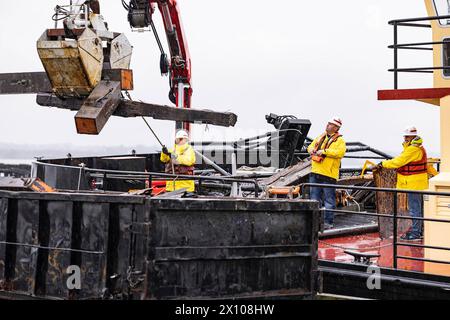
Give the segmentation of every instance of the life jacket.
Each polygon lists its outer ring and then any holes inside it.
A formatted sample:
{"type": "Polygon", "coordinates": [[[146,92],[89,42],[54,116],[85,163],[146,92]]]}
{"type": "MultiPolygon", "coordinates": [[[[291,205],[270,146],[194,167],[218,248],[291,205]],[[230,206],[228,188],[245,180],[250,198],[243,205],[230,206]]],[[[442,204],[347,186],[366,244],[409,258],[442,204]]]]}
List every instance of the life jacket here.
{"type": "Polygon", "coordinates": [[[397,173],[408,176],[411,175],[426,173],[428,172],[427,167],[428,166],[427,159],[427,154],[425,148],[422,146],[418,147],[422,150],[422,157],[419,161],[411,162],[402,167],[398,169],[397,168],[397,173]]]}
{"type": "MultiPolygon", "coordinates": [[[[165,164],[165,173],[171,174],[182,175],[194,175],[194,171],[195,167],[193,166],[187,166],[178,164],[174,164],[172,168],[172,160],[171,160],[165,164]]],[[[180,155],[184,154],[190,147],[189,145],[180,155]]]]}
{"type": "MultiPolygon", "coordinates": [[[[315,153],[319,150],[321,150],[321,146],[322,146],[328,134],[324,133],[318,140],[315,145],[313,151],[313,153],[315,153]]],[[[328,149],[332,144],[332,143],[336,142],[338,138],[342,136],[339,132],[338,132],[331,136],[327,142],[327,143],[323,149],[324,150],[328,149]]],[[[311,160],[318,162],[322,162],[323,160],[326,156],[324,155],[319,156],[317,155],[313,155],[311,160]]]]}
{"type": "Polygon", "coordinates": [[[169,161],[165,166],[165,173],[171,174],[182,175],[194,175],[194,171],[195,167],[194,166],[176,165],[174,164],[172,169],[172,161],[169,161]]]}

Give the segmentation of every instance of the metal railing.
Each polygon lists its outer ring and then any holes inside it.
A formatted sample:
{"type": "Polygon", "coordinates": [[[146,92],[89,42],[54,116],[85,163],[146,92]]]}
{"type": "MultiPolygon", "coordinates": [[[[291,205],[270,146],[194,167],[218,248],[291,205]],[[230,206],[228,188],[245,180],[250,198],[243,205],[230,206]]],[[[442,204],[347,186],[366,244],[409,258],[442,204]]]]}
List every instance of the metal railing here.
{"type": "Polygon", "coordinates": [[[232,184],[234,183],[243,184],[251,184],[255,187],[253,189],[256,199],[259,195],[259,192],[262,190],[255,178],[254,180],[248,179],[239,179],[226,177],[210,176],[186,175],[171,174],[155,172],[144,172],[126,171],[110,170],[86,168],[83,168],[84,172],[99,173],[104,180],[109,179],[125,179],[148,180],[150,188],[153,181],[168,181],[172,180],[179,181],[193,180],[198,181],[198,191],[201,192],[202,186],[202,182],[206,180],[232,184]]]}
{"type": "Polygon", "coordinates": [[[394,44],[387,47],[394,50],[394,68],[387,70],[394,73],[394,89],[398,89],[398,72],[419,73],[432,73],[436,70],[450,70],[450,66],[426,67],[398,68],[398,50],[403,49],[433,51],[433,48],[423,46],[444,44],[446,43],[450,45],[450,43],[445,41],[440,41],[409,43],[398,44],[398,27],[402,26],[406,27],[425,28],[431,28],[431,24],[418,23],[416,22],[431,21],[445,19],[450,19],[450,15],[445,15],[441,16],[425,17],[405,19],[400,19],[389,21],[389,25],[393,25],[393,32],[394,44]]]}
{"type": "Polygon", "coordinates": [[[72,166],[34,162],[34,164],[38,165],[61,168],[73,169],[79,171],[78,184],[78,192],[80,189],[81,181],[83,176],[87,173],[89,173],[91,177],[98,178],[102,178],[104,182],[109,179],[132,180],[140,180],[147,181],[150,189],[153,181],[166,181],[170,180],[180,181],[193,180],[198,181],[198,192],[201,193],[202,187],[202,183],[205,181],[214,181],[232,185],[233,183],[240,184],[249,184],[254,186],[250,188],[254,193],[257,199],[262,189],[255,178],[251,177],[241,179],[233,177],[186,175],[171,174],[156,172],[147,172],[115,170],[97,169],[84,166],[72,166]]]}
{"type": "Polygon", "coordinates": [[[450,223],[450,220],[439,219],[419,217],[403,216],[398,216],[398,194],[419,194],[425,196],[441,196],[450,197],[450,193],[443,192],[425,191],[410,190],[386,188],[351,186],[332,184],[308,183],[300,184],[301,190],[305,187],[314,187],[339,189],[356,190],[360,190],[391,193],[394,195],[393,200],[393,214],[385,214],[377,212],[372,213],[366,212],[360,212],[344,210],[330,209],[322,209],[320,210],[338,213],[342,213],[356,215],[360,215],[376,217],[391,218],[393,221],[393,268],[398,269],[398,259],[413,260],[433,263],[448,264],[450,265],[449,261],[434,260],[430,259],[398,255],[398,246],[409,247],[413,247],[427,249],[443,250],[450,251],[450,247],[433,246],[427,245],[401,242],[399,243],[397,239],[398,227],[398,219],[413,220],[411,221],[418,220],[424,222],[450,223]]]}

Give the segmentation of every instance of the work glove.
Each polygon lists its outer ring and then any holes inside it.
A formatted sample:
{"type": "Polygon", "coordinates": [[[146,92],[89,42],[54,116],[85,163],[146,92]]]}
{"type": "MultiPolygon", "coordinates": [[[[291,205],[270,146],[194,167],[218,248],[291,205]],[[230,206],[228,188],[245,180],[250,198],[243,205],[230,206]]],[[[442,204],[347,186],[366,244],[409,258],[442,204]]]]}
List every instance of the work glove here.
{"type": "Polygon", "coordinates": [[[162,153],[168,156],[171,156],[171,154],[168,150],[166,146],[163,146],[162,151],[162,153]]]}
{"type": "Polygon", "coordinates": [[[177,155],[172,153],[171,156],[171,160],[173,164],[178,165],[179,163],[178,158],[177,160],[177,155]]]}
{"type": "Polygon", "coordinates": [[[322,156],[324,152],[323,150],[318,150],[315,154],[315,155],[320,156],[322,156]]]}

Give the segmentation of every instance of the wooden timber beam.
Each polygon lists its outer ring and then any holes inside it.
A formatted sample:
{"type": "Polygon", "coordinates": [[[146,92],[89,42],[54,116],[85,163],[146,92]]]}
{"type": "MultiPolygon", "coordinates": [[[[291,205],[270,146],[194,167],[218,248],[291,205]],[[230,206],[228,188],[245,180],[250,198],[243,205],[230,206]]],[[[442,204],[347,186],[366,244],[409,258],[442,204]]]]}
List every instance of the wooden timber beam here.
{"type": "MultiPolygon", "coordinates": [[[[201,123],[227,127],[234,126],[237,121],[237,115],[229,112],[218,112],[210,110],[200,109],[185,109],[167,106],[127,100],[122,98],[117,108],[113,113],[113,116],[128,117],[140,117],[138,116],[151,117],[160,120],[180,121],[194,123],[201,123]]],[[[41,93],[37,95],[36,103],[41,106],[54,107],[76,111],[80,110],[84,100],[74,98],[62,99],[48,93],[41,93]]]]}
{"type": "MultiPolygon", "coordinates": [[[[44,92],[50,93],[53,92],[51,83],[46,73],[44,72],[27,72],[23,73],[8,73],[0,74],[0,95],[19,94],[36,94],[44,92]]],[[[122,69],[107,69],[102,71],[102,80],[116,81],[120,81],[121,83],[122,90],[133,90],[133,74],[132,70],[122,69]]]]}
{"type": "MultiPolygon", "coordinates": [[[[120,99],[119,105],[112,114],[113,116],[128,117],[137,117],[141,116],[150,117],[160,120],[164,120],[208,124],[227,127],[234,126],[237,121],[237,117],[234,113],[226,112],[219,112],[203,109],[183,109],[174,107],[120,99]]],[[[70,110],[79,111],[84,101],[83,99],[71,98],[59,98],[52,94],[52,86],[45,72],[31,72],[27,73],[16,73],[0,74],[0,95],[11,94],[37,94],[37,104],[41,106],[55,107],[70,110]]],[[[102,79],[106,81],[120,81],[122,90],[133,90],[133,76],[131,70],[103,70],[102,79]]]]}
{"type": "Polygon", "coordinates": [[[372,174],[366,174],[363,176],[358,176],[348,177],[342,178],[337,181],[337,184],[342,185],[354,185],[363,183],[372,182],[374,179],[372,174]]]}
{"type": "Polygon", "coordinates": [[[76,127],[79,134],[91,134],[98,135],[110,117],[117,108],[121,99],[121,83],[118,81],[106,81],[102,80],[94,89],[87,99],[85,99],[80,109],[75,116],[76,127]]]}
{"type": "Polygon", "coordinates": [[[0,74],[0,95],[13,94],[34,94],[40,92],[52,92],[52,87],[50,81],[47,76],[45,72],[30,72],[26,73],[12,73],[0,74]]]}
{"type": "Polygon", "coordinates": [[[300,180],[306,176],[311,173],[311,160],[308,158],[294,165],[284,169],[275,174],[270,177],[261,180],[260,184],[264,186],[280,187],[284,187],[291,186],[297,184],[300,180]]]}

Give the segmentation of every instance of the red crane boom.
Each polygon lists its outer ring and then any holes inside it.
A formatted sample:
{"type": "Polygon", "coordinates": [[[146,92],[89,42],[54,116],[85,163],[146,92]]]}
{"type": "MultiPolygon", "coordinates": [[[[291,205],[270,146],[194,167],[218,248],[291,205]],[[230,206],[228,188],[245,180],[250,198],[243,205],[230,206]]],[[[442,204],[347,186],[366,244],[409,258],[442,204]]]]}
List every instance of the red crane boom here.
{"type": "MultiPolygon", "coordinates": [[[[192,89],[191,82],[191,59],[188,46],[181,19],[179,8],[177,4],[177,0],[130,0],[129,5],[122,0],[123,5],[128,11],[128,19],[132,28],[141,29],[152,27],[161,50],[161,56],[160,65],[162,74],[169,73],[170,87],[169,98],[177,107],[184,108],[191,108],[192,89]],[[156,9],[156,5],[161,13],[170,52],[170,61],[168,61],[158,37],[152,20],[152,16],[156,9]]],[[[190,123],[177,123],[177,129],[184,129],[190,131],[190,123]]]]}

